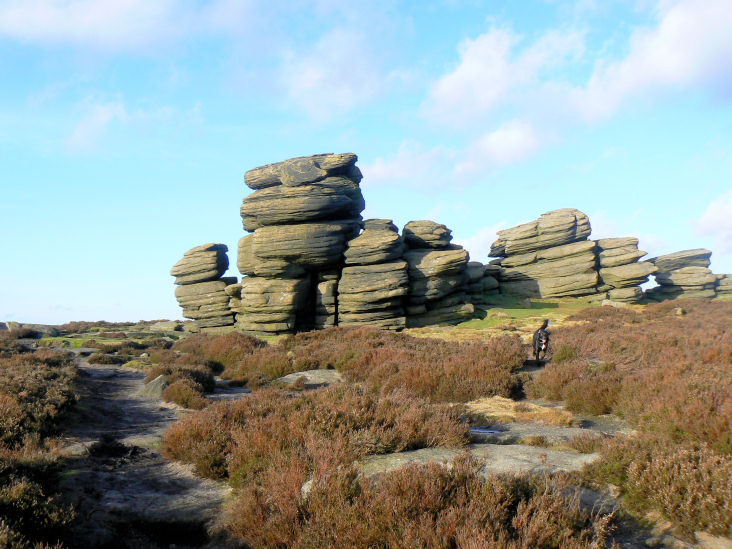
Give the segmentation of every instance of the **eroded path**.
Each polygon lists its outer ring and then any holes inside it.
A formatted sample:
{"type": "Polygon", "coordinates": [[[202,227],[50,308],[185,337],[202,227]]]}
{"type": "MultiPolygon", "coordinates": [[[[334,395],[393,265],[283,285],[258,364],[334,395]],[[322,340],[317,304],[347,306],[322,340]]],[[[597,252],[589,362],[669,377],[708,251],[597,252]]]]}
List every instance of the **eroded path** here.
{"type": "Polygon", "coordinates": [[[168,461],[160,455],[159,448],[163,432],[184,412],[177,407],[139,396],[145,375],[141,372],[110,365],[91,365],[87,361],[81,348],[77,355],[80,377],[78,388],[80,399],[67,424],[64,454],[68,459],[62,485],[64,496],[74,507],[77,515],[68,545],[74,547],[124,548],[187,547],[219,547],[223,542],[209,542],[208,531],[229,490],[226,484],[199,478],[186,466],[168,461]]]}

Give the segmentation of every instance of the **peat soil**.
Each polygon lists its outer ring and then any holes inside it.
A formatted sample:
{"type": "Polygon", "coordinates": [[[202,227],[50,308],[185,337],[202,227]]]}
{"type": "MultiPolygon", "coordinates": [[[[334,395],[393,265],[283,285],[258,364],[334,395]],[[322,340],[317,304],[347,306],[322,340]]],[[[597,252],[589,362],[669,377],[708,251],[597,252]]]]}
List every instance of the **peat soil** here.
{"type": "Polygon", "coordinates": [[[64,454],[67,464],[62,481],[63,498],[74,507],[76,515],[66,543],[71,547],[126,548],[154,548],[225,547],[229,544],[211,533],[220,507],[230,490],[226,484],[196,477],[188,466],[168,461],[160,455],[159,448],[163,432],[185,412],[177,406],[145,398],[137,394],[144,384],[144,373],[114,365],[89,365],[86,355],[95,349],[75,349],[80,376],[77,388],[80,398],[66,425],[64,454]]]}

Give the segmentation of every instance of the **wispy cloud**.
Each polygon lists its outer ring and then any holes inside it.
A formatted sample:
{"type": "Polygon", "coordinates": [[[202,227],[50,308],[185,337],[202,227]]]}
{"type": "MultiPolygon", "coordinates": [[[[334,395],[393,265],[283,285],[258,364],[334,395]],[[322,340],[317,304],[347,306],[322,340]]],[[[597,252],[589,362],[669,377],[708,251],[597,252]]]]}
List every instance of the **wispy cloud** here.
{"type": "Polygon", "coordinates": [[[535,130],[529,123],[518,120],[512,120],[502,125],[494,131],[482,135],[469,146],[464,152],[455,168],[455,174],[459,176],[473,175],[488,171],[497,166],[515,163],[525,158],[534,152],[540,145],[540,140],[535,130]]]}
{"type": "Polygon", "coordinates": [[[386,76],[366,34],[351,28],[337,27],[324,34],[310,47],[304,51],[289,50],[285,52],[279,72],[280,80],[286,92],[289,102],[304,110],[312,118],[329,120],[369,101],[385,88],[386,76]]]}
{"type": "Polygon", "coordinates": [[[729,2],[725,0],[683,0],[676,2],[660,2],[658,6],[658,21],[654,27],[638,29],[630,38],[628,55],[618,61],[598,59],[594,71],[584,87],[574,90],[571,100],[579,107],[580,114],[590,120],[602,119],[612,115],[626,101],[637,96],[669,89],[681,89],[693,86],[708,86],[715,90],[729,94],[732,90],[732,31],[732,13],[729,2]]]}
{"type": "Polygon", "coordinates": [[[524,41],[521,36],[506,28],[495,27],[476,38],[466,40],[459,45],[460,62],[456,68],[441,77],[430,87],[427,98],[421,108],[422,113],[430,120],[450,126],[481,123],[485,116],[502,104],[509,101],[520,91],[536,84],[544,70],[554,67],[579,56],[584,50],[583,33],[575,31],[561,32],[557,30],[551,30],[523,48],[518,48],[524,41]]]}
{"type": "Polygon", "coordinates": [[[124,121],[128,119],[128,114],[124,104],[120,99],[115,101],[100,103],[94,103],[87,106],[83,115],[76,125],[66,143],[68,148],[72,152],[83,152],[92,150],[96,147],[99,140],[106,131],[109,125],[116,121],[124,121]]]}

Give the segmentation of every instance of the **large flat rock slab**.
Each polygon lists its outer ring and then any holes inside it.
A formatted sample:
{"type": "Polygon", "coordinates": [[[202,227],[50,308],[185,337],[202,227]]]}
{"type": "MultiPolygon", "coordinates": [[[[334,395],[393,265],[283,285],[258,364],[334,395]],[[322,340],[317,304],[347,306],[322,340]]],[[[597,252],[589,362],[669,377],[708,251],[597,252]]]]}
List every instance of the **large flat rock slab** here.
{"type": "MultiPolygon", "coordinates": [[[[516,444],[472,444],[467,447],[473,459],[484,464],[479,472],[485,476],[500,473],[551,473],[561,471],[576,471],[599,458],[599,454],[581,454],[568,451],[548,449],[516,444]]],[[[359,471],[367,477],[395,470],[410,464],[444,463],[449,465],[463,450],[446,448],[427,448],[412,451],[373,456],[364,459],[358,465],[359,471]]]]}

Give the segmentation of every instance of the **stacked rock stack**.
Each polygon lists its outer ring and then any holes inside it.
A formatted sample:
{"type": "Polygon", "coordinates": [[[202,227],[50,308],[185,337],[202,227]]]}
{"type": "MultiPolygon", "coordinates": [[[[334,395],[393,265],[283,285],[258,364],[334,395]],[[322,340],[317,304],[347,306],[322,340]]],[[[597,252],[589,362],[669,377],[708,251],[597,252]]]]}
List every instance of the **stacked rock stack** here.
{"type": "Polygon", "coordinates": [[[540,298],[589,295],[597,293],[598,275],[596,268],[596,242],[587,240],[591,230],[589,219],[585,214],[575,209],[559,209],[542,214],[537,220],[498,232],[498,238],[491,246],[490,257],[498,257],[490,263],[499,267],[498,277],[501,293],[525,297],[536,297],[540,298]]]}
{"type": "Polygon", "coordinates": [[[500,284],[498,280],[500,272],[500,266],[493,264],[486,264],[484,269],[483,286],[483,295],[485,300],[487,296],[499,294],[500,292],[500,284]]]}
{"type": "Polygon", "coordinates": [[[476,261],[469,261],[466,270],[467,280],[465,288],[473,305],[482,304],[484,300],[484,280],[486,268],[484,264],[476,261]]]}
{"type": "Polygon", "coordinates": [[[691,249],[660,256],[649,260],[657,269],[655,276],[656,281],[659,285],[646,291],[645,295],[650,299],[658,301],[667,299],[686,298],[706,298],[715,297],[718,284],[717,275],[713,274],[709,268],[712,251],[704,249],[691,249]]]}
{"type": "Polygon", "coordinates": [[[185,253],[182,259],[175,264],[170,272],[178,286],[175,291],[176,299],[183,310],[182,315],[186,318],[193,319],[197,328],[228,326],[234,324],[234,318],[229,307],[229,297],[225,290],[228,285],[236,283],[236,277],[221,277],[228,268],[227,245],[210,243],[193,248],[185,253]]]}
{"type": "Polygon", "coordinates": [[[461,322],[471,317],[474,312],[474,307],[464,289],[468,280],[467,267],[470,255],[461,246],[449,244],[452,240],[451,231],[444,225],[426,220],[408,222],[401,233],[408,250],[403,254],[408,266],[409,290],[406,310],[408,327],[419,327],[436,324],[449,324],[461,322]]]}
{"type": "Polygon", "coordinates": [[[405,247],[396,227],[391,220],[373,219],[364,221],[364,230],[360,235],[350,241],[345,252],[345,263],[337,289],[338,324],[342,326],[357,325],[365,325],[389,329],[401,329],[407,326],[403,301],[408,292],[409,284],[406,262],[402,259],[405,247]]]}
{"type": "Polygon", "coordinates": [[[249,170],[245,175],[245,184],[255,191],[243,200],[241,210],[244,230],[253,233],[240,239],[237,265],[243,276],[237,327],[243,331],[259,333],[277,333],[328,325],[335,322],[335,288],[347,243],[358,234],[364,202],[359,185],[361,174],[356,165],[357,158],[354,153],[326,154],[295,158],[249,170]]]}
{"type": "Polygon", "coordinates": [[[716,274],[717,280],[716,293],[717,297],[732,297],[732,274],[716,274]]]}
{"type": "Polygon", "coordinates": [[[658,269],[653,263],[647,261],[639,262],[640,257],[646,256],[646,252],[638,249],[638,239],[631,237],[621,237],[619,238],[609,238],[597,240],[597,258],[600,276],[598,291],[604,294],[606,298],[612,301],[628,303],[636,303],[644,296],[640,285],[648,281],[648,277],[658,269]]]}

